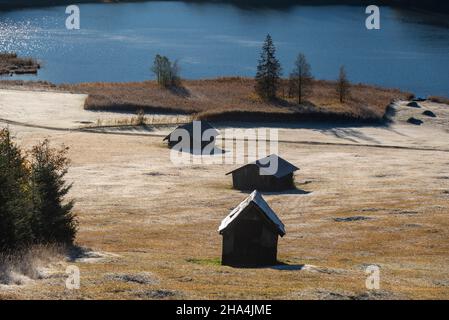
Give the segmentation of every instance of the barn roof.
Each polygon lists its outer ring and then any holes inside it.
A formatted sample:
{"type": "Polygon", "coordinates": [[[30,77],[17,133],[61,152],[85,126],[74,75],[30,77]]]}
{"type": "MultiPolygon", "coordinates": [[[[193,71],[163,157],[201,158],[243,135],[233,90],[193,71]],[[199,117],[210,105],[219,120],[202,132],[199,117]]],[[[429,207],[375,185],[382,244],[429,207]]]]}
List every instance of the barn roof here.
{"type": "Polygon", "coordinates": [[[281,178],[300,169],[297,167],[275,154],[271,154],[271,155],[253,162],[245,165],[232,171],[227,173],[226,176],[232,173],[237,172],[248,166],[252,165],[256,165],[259,169],[261,173],[265,173],[267,175],[271,175],[271,172],[267,169],[270,163],[276,159],[278,163],[278,168],[274,176],[277,178],[281,178]]]}
{"type": "Polygon", "coordinates": [[[179,126],[163,139],[163,141],[167,140],[169,139],[171,134],[173,134],[176,130],[180,129],[184,129],[188,131],[191,136],[193,136],[193,123],[196,122],[200,123],[201,125],[201,134],[203,134],[206,130],[210,129],[214,130],[214,136],[215,136],[219,135],[219,131],[214,128],[211,124],[206,121],[195,121],[182,125],[179,126]]]}
{"type": "Polygon", "coordinates": [[[269,206],[258,191],[256,190],[251,193],[251,195],[242,202],[234,209],[231,212],[227,217],[223,219],[220,225],[218,230],[220,234],[243,212],[245,208],[252,204],[256,205],[275,226],[280,236],[284,236],[286,232],[284,225],[275,213],[269,206]]]}

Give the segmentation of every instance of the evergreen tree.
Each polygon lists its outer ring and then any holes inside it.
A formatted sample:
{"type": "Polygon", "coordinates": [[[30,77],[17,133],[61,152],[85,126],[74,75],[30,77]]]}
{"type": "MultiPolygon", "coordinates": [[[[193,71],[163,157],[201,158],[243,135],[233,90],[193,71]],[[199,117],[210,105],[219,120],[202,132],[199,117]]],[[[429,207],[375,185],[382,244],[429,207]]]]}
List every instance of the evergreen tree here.
{"type": "Polygon", "coordinates": [[[311,92],[312,87],[312,83],[313,77],[311,73],[311,67],[306,58],[304,54],[300,53],[297,58],[295,62],[293,71],[290,75],[289,84],[289,92],[291,96],[298,96],[298,104],[301,104],[303,99],[311,92]]]}
{"type": "Polygon", "coordinates": [[[64,177],[67,172],[68,161],[66,157],[66,147],[59,151],[50,148],[47,140],[32,149],[30,163],[22,156],[21,151],[12,141],[10,133],[6,128],[0,131],[0,252],[12,252],[18,250],[34,243],[61,243],[72,244],[76,233],[77,224],[74,216],[71,212],[73,205],[73,201],[63,205],[64,198],[72,187],[64,182],[64,177]]]}
{"type": "Polygon", "coordinates": [[[72,187],[66,184],[64,177],[66,175],[69,162],[66,155],[68,149],[64,148],[60,150],[51,149],[48,140],[45,140],[41,143],[33,148],[31,154],[32,158],[31,163],[31,179],[33,210],[33,221],[32,228],[38,242],[45,243],[61,243],[72,244],[74,240],[77,229],[77,225],[75,217],[72,213],[73,201],[63,204],[64,198],[72,187]]]}
{"type": "Polygon", "coordinates": [[[267,35],[265,42],[263,46],[258,65],[257,69],[257,73],[255,78],[256,82],[255,89],[256,93],[263,99],[268,100],[276,98],[277,91],[279,87],[281,75],[282,73],[281,66],[275,55],[276,54],[276,50],[270,35],[267,35]]]}
{"type": "Polygon", "coordinates": [[[32,241],[32,235],[30,227],[30,204],[28,194],[29,189],[28,180],[28,172],[25,164],[25,160],[22,156],[19,148],[13,143],[8,129],[4,129],[0,131],[0,251],[6,251],[16,249],[21,247],[32,241]]]}
{"type": "Polygon", "coordinates": [[[339,96],[340,103],[346,102],[345,101],[350,94],[350,83],[347,77],[347,75],[344,65],[340,67],[339,77],[337,81],[336,88],[337,92],[339,96]]]}

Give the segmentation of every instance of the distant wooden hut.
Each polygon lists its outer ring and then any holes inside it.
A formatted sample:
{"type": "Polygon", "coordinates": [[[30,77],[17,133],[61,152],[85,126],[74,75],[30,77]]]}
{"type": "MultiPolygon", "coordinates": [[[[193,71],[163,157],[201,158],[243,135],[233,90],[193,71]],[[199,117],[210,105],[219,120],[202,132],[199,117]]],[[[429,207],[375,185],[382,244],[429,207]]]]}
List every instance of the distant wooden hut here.
{"type": "Polygon", "coordinates": [[[277,191],[288,190],[294,188],[294,172],[300,169],[277,155],[273,154],[269,156],[243,166],[228,173],[226,175],[232,174],[233,184],[233,188],[240,190],[249,190],[272,191],[277,191]]]}
{"type": "Polygon", "coordinates": [[[195,148],[203,150],[206,145],[212,144],[214,147],[216,138],[219,134],[219,131],[215,129],[212,125],[205,121],[194,121],[180,126],[179,126],[163,139],[163,141],[167,141],[170,148],[180,143],[185,132],[189,135],[189,140],[183,142],[182,147],[186,149],[194,150],[195,148]],[[188,148],[186,147],[188,142],[188,148]]]}
{"type": "Polygon", "coordinates": [[[282,237],[286,234],[284,225],[278,217],[265,201],[257,190],[255,191],[229,214],[221,223],[218,230],[223,237],[222,256],[222,264],[231,266],[250,267],[273,265],[277,264],[277,253],[278,235],[282,237]]]}

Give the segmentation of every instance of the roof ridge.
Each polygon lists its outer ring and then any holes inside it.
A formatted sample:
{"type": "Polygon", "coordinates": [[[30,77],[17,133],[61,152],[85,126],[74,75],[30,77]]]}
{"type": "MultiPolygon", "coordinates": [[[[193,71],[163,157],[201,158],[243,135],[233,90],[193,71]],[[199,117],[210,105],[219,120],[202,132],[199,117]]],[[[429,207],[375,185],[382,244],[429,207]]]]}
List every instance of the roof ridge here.
{"type": "Polygon", "coordinates": [[[207,121],[203,120],[193,120],[189,122],[182,124],[178,124],[175,129],[168,134],[163,140],[163,141],[168,140],[171,135],[177,130],[179,129],[183,129],[188,131],[193,130],[194,121],[195,122],[199,122],[201,123],[200,127],[200,131],[202,135],[204,131],[209,130],[215,130],[215,134],[216,136],[220,135],[220,132],[211,124],[207,121]]]}
{"type": "Polygon", "coordinates": [[[275,174],[269,173],[267,174],[269,175],[273,175],[279,178],[283,177],[284,176],[289,173],[299,170],[300,169],[288,161],[278,155],[273,153],[268,156],[261,158],[246,164],[227,173],[225,174],[228,175],[244,168],[249,165],[255,165],[260,169],[264,169],[270,166],[272,159],[272,157],[276,157],[278,166],[275,174]],[[271,160],[267,162],[267,164],[263,163],[262,165],[261,161],[267,159],[271,160]],[[283,163],[283,170],[279,167],[279,163],[283,163]]]}
{"type": "Polygon", "coordinates": [[[222,221],[220,225],[218,230],[220,233],[227,228],[248,205],[252,203],[258,207],[272,223],[276,225],[278,231],[281,236],[285,235],[285,226],[276,214],[271,208],[263,197],[259,191],[255,190],[246,198],[225,217],[222,221]]]}

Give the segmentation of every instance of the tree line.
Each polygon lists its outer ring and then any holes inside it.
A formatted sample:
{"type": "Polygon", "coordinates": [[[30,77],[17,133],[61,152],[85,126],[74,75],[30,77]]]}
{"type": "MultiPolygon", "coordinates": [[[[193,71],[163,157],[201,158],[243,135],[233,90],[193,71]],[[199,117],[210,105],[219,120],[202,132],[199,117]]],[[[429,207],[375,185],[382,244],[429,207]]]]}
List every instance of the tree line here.
{"type": "Polygon", "coordinates": [[[0,134],[0,252],[10,252],[21,249],[33,244],[46,244],[50,243],[67,244],[73,244],[77,230],[76,216],[72,213],[73,201],[64,203],[64,198],[71,188],[64,180],[69,164],[67,157],[68,148],[55,149],[50,147],[48,139],[34,146],[24,157],[22,150],[13,142],[9,129],[1,129],[0,134]]]}
{"type": "MultiPolygon", "coordinates": [[[[255,90],[259,97],[265,100],[275,100],[283,83],[282,74],[282,68],[280,63],[276,56],[276,49],[271,36],[267,35],[261,51],[260,58],[258,62],[257,71],[255,78],[255,90]]],[[[294,66],[288,78],[288,94],[289,98],[297,98],[298,104],[302,104],[307,97],[311,94],[314,82],[314,78],[311,71],[311,67],[304,54],[299,53],[294,63],[294,66]]],[[[155,76],[158,84],[164,88],[173,88],[181,85],[180,69],[177,61],[173,62],[165,56],[157,54],[154,59],[153,65],[151,69],[155,76]]],[[[345,67],[341,65],[335,88],[338,95],[340,103],[344,103],[350,95],[350,83],[348,79],[345,67]]]]}
{"type": "MultiPolygon", "coordinates": [[[[280,88],[282,81],[282,68],[279,61],[276,57],[276,50],[271,36],[267,34],[261,53],[257,68],[255,90],[259,97],[265,100],[273,100],[277,98],[277,94],[280,88]]],[[[301,104],[306,97],[310,95],[313,87],[313,76],[311,72],[311,67],[304,54],[299,53],[294,63],[294,67],[289,76],[288,83],[288,93],[289,97],[297,97],[298,104],[301,104]]],[[[345,102],[350,93],[350,83],[344,66],[341,66],[338,78],[336,84],[336,91],[339,97],[341,103],[345,102]]]]}

